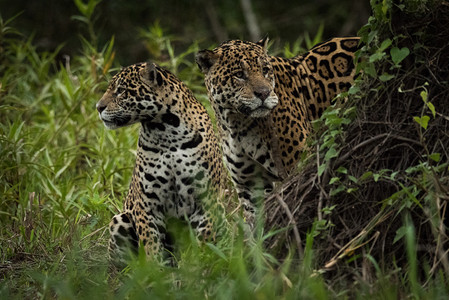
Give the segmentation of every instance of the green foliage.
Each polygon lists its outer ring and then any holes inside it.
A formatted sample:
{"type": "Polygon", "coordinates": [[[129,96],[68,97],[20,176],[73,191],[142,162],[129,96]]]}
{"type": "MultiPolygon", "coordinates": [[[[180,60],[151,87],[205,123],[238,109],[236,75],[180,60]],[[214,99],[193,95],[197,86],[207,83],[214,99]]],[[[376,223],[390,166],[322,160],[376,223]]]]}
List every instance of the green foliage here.
{"type": "Polygon", "coordinates": [[[96,6],[102,1],[100,0],[89,0],[88,3],[85,3],[81,0],[74,0],[75,5],[85,18],[86,23],[89,23],[89,20],[91,20],[91,18],[96,6]]]}
{"type": "Polygon", "coordinates": [[[56,63],[57,51],[50,53],[37,51],[31,38],[25,39],[7,26],[8,22],[1,22],[3,35],[1,59],[0,151],[2,158],[0,162],[0,228],[0,257],[4,265],[12,265],[13,269],[25,267],[24,277],[29,272],[28,265],[39,270],[40,266],[52,268],[50,261],[64,261],[73,248],[86,248],[106,250],[104,242],[99,248],[98,239],[104,237],[107,221],[120,207],[130,179],[137,134],[135,127],[119,131],[106,131],[98,119],[94,104],[100,97],[106,81],[104,75],[111,66],[112,46],[99,51],[87,43],[84,55],[56,63]]]}
{"type": "Polygon", "coordinates": [[[280,55],[286,58],[291,58],[306,52],[310,49],[315,45],[323,41],[323,37],[324,25],[325,24],[321,23],[312,39],[308,32],[304,32],[303,36],[300,36],[291,44],[287,42],[284,46],[283,51],[279,53],[275,50],[270,53],[270,55],[280,55]]]}
{"type": "MultiPolygon", "coordinates": [[[[350,124],[355,116],[355,108],[345,109],[337,108],[335,105],[325,111],[320,119],[314,122],[314,128],[318,129],[321,128],[326,128],[322,134],[322,140],[319,145],[320,149],[318,149],[324,153],[324,157],[318,167],[318,175],[322,176],[329,166],[331,160],[339,155],[339,144],[344,133],[344,126],[350,124]]],[[[339,181],[338,176],[331,179],[332,184],[339,181]]],[[[342,168],[339,172],[345,172],[342,168]]],[[[341,95],[343,98],[345,95],[341,95]]]]}
{"type": "MultiPolygon", "coordinates": [[[[437,99],[434,84],[426,82],[421,84],[426,79],[421,73],[415,74],[418,84],[405,83],[404,79],[417,69],[412,63],[422,64],[422,53],[438,48],[425,48],[420,43],[410,47],[410,36],[392,34],[394,25],[392,18],[393,10],[403,10],[417,15],[424,14],[429,8],[422,4],[427,1],[401,1],[401,5],[388,1],[371,1],[373,15],[359,33],[363,45],[356,55],[358,59],[357,70],[361,72],[350,90],[336,98],[349,100],[344,106],[337,105],[324,112],[322,118],[314,123],[319,139],[313,144],[317,150],[317,182],[327,187],[320,187],[323,194],[328,193],[327,203],[336,204],[331,207],[319,207],[321,213],[342,212],[353,203],[350,199],[360,199],[373,202],[371,210],[376,212],[374,218],[367,221],[357,237],[350,241],[331,262],[345,259],[348,264],[360,261],[363,265],[367,258],[376,270],[376,277],[380,290],[388,292],[382,299],[401,292],[412,298],[425,298],[427,293],[432,294],[439,290],[448,290],[448,284],[439,285],[438,276],[443,276],[443,282],[448,279],[447,266],[443,267],[439,274],[435,267],[437,258],[428,259],[417,255],[421,250],[424,235],[436,252],[444,250],[441,234],[447,230],[447,220],[446,205],[441,204],[440,197],[447,198],[447,180],[448,162],[443,159],[447,154],[436,150],[429,139],[428,131],[439,132],[444,126],[438,127],[434,125],[442,115],[437,99]],[[418,95],[422,100],[422,110],[418,101],[418,116],[414,113],[407,116],[410,124],[416,123],[416,140],[410,138],[402,140],[412,148],[414,142],[423,148],[413,164],[401,169],[400,157],[388,168],[377,170],[373,166],[379,165],[368,156],[379,157],[375,152],[383,147],[392,147],[384,145],[388,133],[383,132],[383,118],[394,124],[389,116],[383,117],[383,106],[395,112],[392,107],[385,104],[401,101],[401,95],[394,97],[398,94],[418,95]],[[375,228],[379,223],[400,224],[393,231],[394,245],[403,249],[407,262],[402,270],[383,261],[377,261],[368,254],[375,246],[376,242],[369,243],[371,239],[377,240],[375,228]],[[397,187],[396,191],[378,203],[374,203],[367,191],[382,195],[381,189],[389,185],[397,187]],[[401,281],[401,288],[392,288],[391,283],[382,286],[385,281],[401,281]],[[379,122],[368,113],[372,108],[381,115],[379,122]],[[430,224],[430,237],[423,233],[423,223],[430,224]],[[351,156],[367,169],[349,163],[351,156]],[[362,138],[357,138],[358,123],[363,130],[362,138]],[[383,140],[378,146],[370,146],[365,149],[365,145],[373,145],[374,140],[383,140]],[[352,255],[359,248],[364,249],[363,255],[352,255]],[[373,131],[368,130],[371,123],[373,131]],[[349,157],[348,151],[354,151],[349,157]]],[[[335,237],[328,228],[334,226],[325,218],[319,218],[314,224],[316,239],[329,237],[330,241],[335,237]],[[315,231],[323,226],[323,231],[315,231]]],[[[406,33],[412,36],[423,36],[423,32],[413,32],[409,29],[406,33]]],[[[447,259],[447,254],[436,255],[441,260],[447,259]]],[[[345,217],[333,214],[333,220],[345,217]]],[[[382,251],[388,252],[388,246],[384,245],[382,251]]],[[[401,253],[394,257],[400,261],[401,253]]],[[[379,234],[388,234],[383,231],[379,234]]]]}
{"type": "Polygon", "coordinates": [[[408,48],[404,47],[400,49],[397,47],[395,47],[390,50],[390,52],[391,58],[395,66],[399,66],[399,63],[402,61],[409,55],[410,51],[408,48]]]}
{"type": "Polygon", "coordinates": [[[424,104],[421,116],[414,116],[413,119],[416,122],[425,130],[427,129],[429,122],[431,118],[427,115],[425,113],[427,109],[429,110],[433,118],[437,117],[436,116],[436,111],[435,107],[432,102],[431,103],[428,99],[428,92],[425,86],[429,84],[427,82],[420,88],[424,89],[420,92],[420,96],[424,103],[424,104]]]}

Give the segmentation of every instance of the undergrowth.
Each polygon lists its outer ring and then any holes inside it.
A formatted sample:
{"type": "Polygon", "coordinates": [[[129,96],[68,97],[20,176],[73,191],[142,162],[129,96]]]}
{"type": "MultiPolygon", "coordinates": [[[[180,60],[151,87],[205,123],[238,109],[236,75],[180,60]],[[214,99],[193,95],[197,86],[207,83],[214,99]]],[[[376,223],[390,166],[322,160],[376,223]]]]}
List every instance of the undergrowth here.
{"type": "MultiPolygon", "coordinates": [[[[113,36],[106,45],[99,45],[92,20],[97,1],[91,0],[86,4],[75,0],[81,14],[73,19],[86,25],[88,38],[80,37],[82,52],[73,57],[63,56],[59,48],[52,53],[40,52],[33,43],[33,37],[22,36],[12,25],[21,18],[0,21],[0,295],[2,299],[41,298],[88,299],[92,298],[119,299],[177,298],[262,299],[318,299],[358,297],[395,298],[403,296],[424,297],[447,297],[447,274],[439,272],[423,290],[417,278],[414,232],[412,227],[404,227],[401,237],[406,243],[406,255],[410,264],[409,277],[384,272],[380,267],[375,269],[377,281],[373,284],[354,278],[352,286],[345,282],[325,279],[316,269],[315,245],[321,231],[326,229],[317,222],[306,234],[302,260],[287,254],[281,261],[265,248],[265,243],[275,233],[265,231],[260,224],[253,242],[247,243],[243,237],[241,224],[236,224],[234,235],[228,244],[198,244],[189,228],[180,228],[176,233],[181,249],[177,254],[177,267],[163,266],[148,261],[141,255],[125,270],[118,272],[110,267],[107,257],[108,224],[111,217],[121,209],[131,179],[138,133],[138,125],[113,131],[105,129],[96,112],[95,106],[105,89],[109,78],[121,67],[115,56],[113,36]]],[[[211,113],[201,73],[194,63],[193,54],[199,49],[196,43],[182,53],[176,53],[172,43],[175,38],[166,34],[156,23],[151,28],[142,30],[140,39],[147,45],[151,60],[174,72],[192,89],[197,97],[211,113]]],[[[314,39],[306,38],[279,50],[272,50],[289,58],[320,39],[320,29],[314,39]]]]}
{"type": "MultiPolygon", "coordinates": [[[[374,14],[360,31],[361,49],[357,54],[359,61],[357,68],[361,71],[355,85],[340,97],[345,103],[338,103],[315,122],[317,134],[310,144],[313,152],[298,172],[267,199],[267,229],[294,225],[271,240],[269,246],[290,254],[286,244],[298,245],[305,236],[314,234],[315,266],[330,283],[337,276],[342,282],[358,277],[357,284],[363,282],[377,291],[393,290],[401,297],[419,298],[440,293],[447,295],[449,274],[448,251],[449,238],[447,232],[448,221],[447,204],[449,199],[448,130],[448,45],[447,41],[448,5],[443,1],[371,1],[374,14]],[[270,211],[289,211],[290,215],[280,213],[269,215],[270,211]],[[384,279],[389,284],[379,285],[384,279]]],[[[305,255],[300,247],[295,247],[300,258],[305,255]]]]}

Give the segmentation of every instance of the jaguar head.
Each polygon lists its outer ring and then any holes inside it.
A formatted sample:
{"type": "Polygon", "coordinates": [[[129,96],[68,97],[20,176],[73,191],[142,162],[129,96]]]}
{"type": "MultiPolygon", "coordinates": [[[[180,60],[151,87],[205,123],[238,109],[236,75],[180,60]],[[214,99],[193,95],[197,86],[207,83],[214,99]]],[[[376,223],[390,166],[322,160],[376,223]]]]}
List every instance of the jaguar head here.
{"type": "Polygon", "coordinates": [[[164,84],[163,77],[166,71],[160,68],[153,63],[141,63],[132,65],[123,69],[112,78],[106,91],[96,105],[99,116],[107,128],[114,129],[125,126],[144,121],[152,121],[164,108],[164,84]]]}
{"type": "Polygon", "coordinates": [[[205,75],[205,80],[210,99],[215,109],[230,109],[238,113],[251,117],[263,117],[269,115],[278,103],[278,98],[274,91],[275,82],[274,73],[267,54],[267,44],[268,38],[255,43],[237,40],[233,40],[225,42],[213,50],[202,50],[196,56],[196,61],[201,70],[205,75]]]}

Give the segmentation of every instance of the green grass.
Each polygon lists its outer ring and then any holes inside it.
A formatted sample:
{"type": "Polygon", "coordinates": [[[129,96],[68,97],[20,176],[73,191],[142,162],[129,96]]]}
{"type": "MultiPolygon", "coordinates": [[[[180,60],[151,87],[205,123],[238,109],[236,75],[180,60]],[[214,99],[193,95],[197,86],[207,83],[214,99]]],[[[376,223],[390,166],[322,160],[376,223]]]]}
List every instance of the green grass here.
{"type": "MultiPolygon", "coordinates": [[[[404,237],[411,269],[404,276],[396,270],[381,270],[375,260],[371,258],[371,265],[376,268],[376,281],[369,283],[360,278],[347,282],[326,278],[314,270],[313,257],[313,231],[307,238],[304,262],[289,258],[279,262],[262,245],[268,234],[259,227],[251,244],[243,240],[240,227],[236,223],[233,237],[217,245],[197,243],[188,229],[177,230],[181,248],[177,255],[178,267],[163,266],[147,261],[141,254],[127,269],[119,273],[110,268],[107,258],[108,223],[111,217],[121,209],[132,174],[138,131],[138,125],[114,131],[106,130],[98,117],[95,106],[106,87],[108,78],[119,67],[114,60],[113,39],[106,45],[96,46],[87,41],[83,41],[83,53],[62,61],[56,61],[57,53],[42,53],[36,50],[31,38],[23,37],[0,18],[0,72],[1,77],[0,100],[0,299],[50,299],[54,298],[71,299],[133,299],[164,298],[199,299],[206,298],[231,299],[315,299],[371,297],[381,299],[394,299],[398,297],[425,298],[442,298],[448,295],[444,274],[437,275],[424,288],[418,283],[413,228],[408,226],[404,237]]],[[[197,49],[196,43],[184,53],[175,55],[169,38],[155,28],[141,38],[156,41],[157,53],[168,53],[169,60],[157,62],[173,71],[192,88],[199,99],[210,109],[201,76],[193,61],[193,54],[197,49]]]]}

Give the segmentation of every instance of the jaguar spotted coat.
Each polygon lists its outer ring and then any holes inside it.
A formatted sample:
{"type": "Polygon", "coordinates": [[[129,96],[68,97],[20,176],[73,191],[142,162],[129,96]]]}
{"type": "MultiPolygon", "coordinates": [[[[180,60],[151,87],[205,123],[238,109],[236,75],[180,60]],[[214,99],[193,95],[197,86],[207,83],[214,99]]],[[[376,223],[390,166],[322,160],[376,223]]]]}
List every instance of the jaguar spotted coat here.
{"type": "Polygon", "coordinates": [[[227,166],[249,219],[253,216],[256,199],[264,195],[264,191],[273,190],[273,182],[285,178],[296,166],[304,146],[305,141],[311,130],[311,121],[318,118],[336,95],[349,89],[354,79],[355,73],[353,58],[358,47],[359,37],[335,38],[314,47],[305,54],[289,59],[267,55],[267,39],[255,43],[238,40],[226,41],[213,50],[204,50],[197,53],[196,60],[205,77],[205,82],[210,100],[214,109],[222,136],[222,148],[227,166]]]}
{"type": "Polygon", "coordinates": [[[113,261],[120,263],[126,262],[130,251],[135,253],[139,245],[143,245],[148,256],[162,258],[162,250],[168,247],[166,236],[166,220],[170,217],[184,219],[190,223],[200,237],[213,238],[217,229],[224,224],[223,210],[219,198],[225,186],[226,177],[221,154],[211,122],[205,109],[195,98],[190,90],[174,75],[152,63],[139,63],[125,68],[113,77],[106,92],[96,106],[101,119],[108,128],[113,129],[140,122],[141,126],[138,144],[136,161],[131,182],[124,206],[123,212],[113,217],[110,223],[110,255],[113,261]]]}

